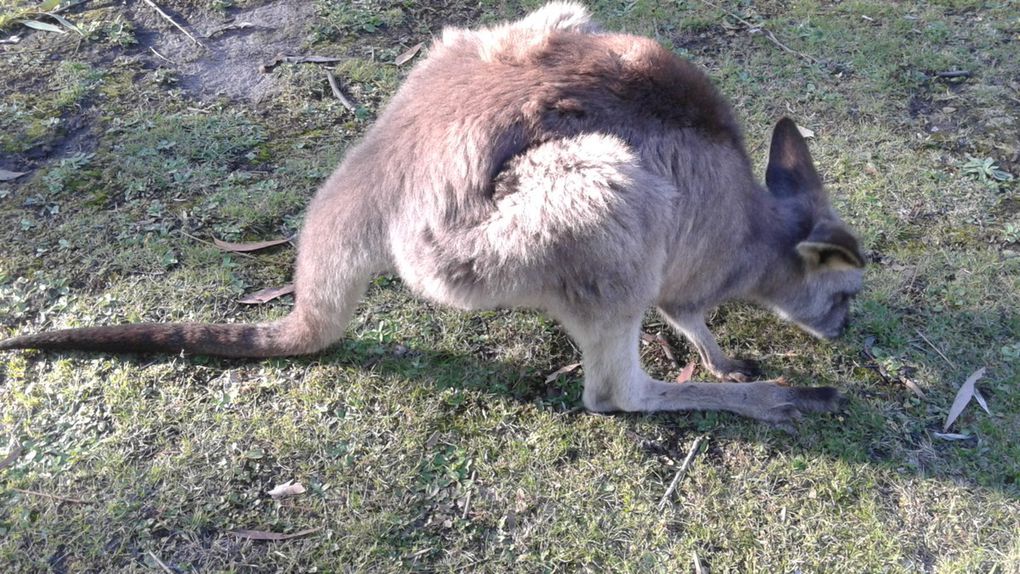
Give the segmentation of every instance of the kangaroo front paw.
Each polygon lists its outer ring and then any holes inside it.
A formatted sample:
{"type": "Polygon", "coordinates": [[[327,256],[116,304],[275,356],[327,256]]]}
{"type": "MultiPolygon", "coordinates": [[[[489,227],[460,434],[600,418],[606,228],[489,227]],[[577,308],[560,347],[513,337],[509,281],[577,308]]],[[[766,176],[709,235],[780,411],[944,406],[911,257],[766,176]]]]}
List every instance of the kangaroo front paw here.
{"type": "Polygon", "coordinates": [[[713,375],[720,379],[725,381],[742,382],[751,382],[761,377],[761,370],[758,363],[753,360],[738,360],[730,359],[720,365],[712,365],[709,369],[713,375]]]}

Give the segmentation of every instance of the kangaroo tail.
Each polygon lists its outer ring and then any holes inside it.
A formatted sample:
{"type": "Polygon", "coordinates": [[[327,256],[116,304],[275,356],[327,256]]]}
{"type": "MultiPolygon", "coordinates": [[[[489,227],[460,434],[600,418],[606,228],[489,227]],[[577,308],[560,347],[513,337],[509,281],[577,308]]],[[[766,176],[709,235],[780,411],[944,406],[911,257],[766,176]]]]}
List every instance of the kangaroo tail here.
{"type": "Polygon", "coordinates": [[[325,346],[318,337],[309,337],[307,327],[294,313],[276,322],[253,324],[149,323],[67,329],[11,338],[0,342],[0,350],[19,349],[74,350],[119,353],[181,353],[227,357],[263,358],[311,353],[325,346]]]}

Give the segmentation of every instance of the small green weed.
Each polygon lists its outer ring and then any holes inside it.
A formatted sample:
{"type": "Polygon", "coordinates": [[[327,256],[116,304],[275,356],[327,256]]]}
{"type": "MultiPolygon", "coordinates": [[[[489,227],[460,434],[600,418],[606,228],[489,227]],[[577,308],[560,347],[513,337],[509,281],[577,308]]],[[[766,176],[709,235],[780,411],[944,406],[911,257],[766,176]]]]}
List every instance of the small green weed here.
{"type": "Polygon", "coordinates": [[[1007,182],[1013,180],[1013,176],[1009,173],[999,168],[996,162],[991,158],[977,158],[968,156],[968,160],[961,165],[961,170],[963,174],[984,183],[995,184],[998,182],[1007,182]]]}

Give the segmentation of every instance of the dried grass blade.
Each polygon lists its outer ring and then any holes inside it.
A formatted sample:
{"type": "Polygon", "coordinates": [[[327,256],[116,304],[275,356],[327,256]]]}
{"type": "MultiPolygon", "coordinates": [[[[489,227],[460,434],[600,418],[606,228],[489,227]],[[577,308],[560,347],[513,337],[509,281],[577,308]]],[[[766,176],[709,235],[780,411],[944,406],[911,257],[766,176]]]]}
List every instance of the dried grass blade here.
{"type": "Polygon", "coordinates": [[[238,537],[252,540],[273,541],[281,541],[305,536],[319,531],[323,528],[321,526],[288,534],[279,533],[247,529],[237,529],[228,531],[228,533],[238,537]]]}

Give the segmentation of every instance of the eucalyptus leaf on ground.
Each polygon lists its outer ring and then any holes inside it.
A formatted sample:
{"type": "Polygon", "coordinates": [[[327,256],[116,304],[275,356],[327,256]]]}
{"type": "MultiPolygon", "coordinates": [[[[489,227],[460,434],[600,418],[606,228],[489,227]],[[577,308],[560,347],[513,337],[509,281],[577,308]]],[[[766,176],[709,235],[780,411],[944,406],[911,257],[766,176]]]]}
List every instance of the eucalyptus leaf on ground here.
{"type": "Polygon", "coordinates": [[[692,377],[697,364],[696,362],[692,361],[685,366],[678,375],[675,380],[679,383],[683,383],[691,380],[692,377]]]}
{"type": "Polygon", "coordinates": [[[256,242],[236,243],[228,242],[214,238],[213,241],[216,246],[222,250],[230,252],[237,252],[244,253],[261,250],[291,242],[293,240],[293,236],[285,238],[256,242]]]}
{"type": "Polygon", "coordinates": [[[984,376],[986,368],[982,367],[969,376],[960,388],[950,409],[943,427],[943,431],[946,432],[959,416],[974,395],[976,381],[984,376]]]}
{"type": "Polygon", "coordinates": [[[21,23],[26,26],[37,30],[53,32],[64,34],[68,33],[65,30],[55,25],[43,22],[32,20],[25,20],[21,23]]]}
{"type": "Polygon", "coordinates": [[[991,413],[986,400],[978,388],[975,387],[974,392],[974,398],[982,409],[988,414],[992,414],[991,413]]]}
{"type": "Polygon", "coordinates": [[[283,296],[294,292],[294,284],[288,284],[283,286],[263,289],[252,293],[240,299],[238,303],[247,304],[263,304],[283,296]]]}
{"type": "Polygon", "coordinates": [[[54,13],[48,15],[56,20],[61,23],[64,27],[77,33],[80,35],[84,36],[83,32],[74,24],[61,15],[54,13]]]}
{"type": "Polygon", "coordinates": [[[581,366],[581,363],[572,363],[564,366],[558,369],[546,377],[545,381],[547,384],[553,382],[562,376],[568,374],[572,372],[581,366]]]}
{"type": "Polygon", "coordinates": [[[0,169],[0,181],[10,181],[18,178],[24,175],[29,172],[16,172],[0,169]]]}
{"type": "Polygon", "coordinates": [[[394,61],[394,65],[400,66],[406,63],[415,57],[419,53],[423,46],[423,43],[420,42],[399,55],[397,57],[394,61]]]}

